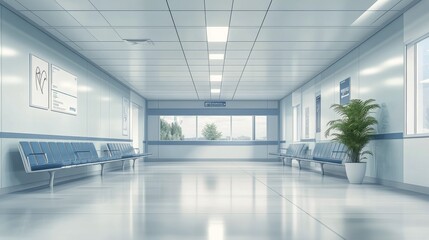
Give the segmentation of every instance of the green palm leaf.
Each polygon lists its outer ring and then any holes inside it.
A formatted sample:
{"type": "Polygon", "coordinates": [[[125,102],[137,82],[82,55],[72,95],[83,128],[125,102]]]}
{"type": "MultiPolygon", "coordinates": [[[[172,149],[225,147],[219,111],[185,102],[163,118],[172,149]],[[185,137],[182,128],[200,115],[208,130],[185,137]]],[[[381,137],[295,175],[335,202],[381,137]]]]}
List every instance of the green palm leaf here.
{"type": "Polygon", "coordinates": [[[371,139],[371,135],[375,134],[375,129],[373,126],[379,122],[374,117],[369,115],[374,111],[381,107],[377,104],[376,104],[374,99],[369,99],[364,101],[360,99],[352,99],[348,105],[333,104],[331,107],[341,118],[327,122],[328,129],[325,132],[325,136],[332,136],[333,140],[341,143],[347,146],[351,162],[360,162],[360,160],[365,159],[365,155],[372,154],[370,151],[366,151],[362,152],[363,148],[368,144],[371,139]]]}

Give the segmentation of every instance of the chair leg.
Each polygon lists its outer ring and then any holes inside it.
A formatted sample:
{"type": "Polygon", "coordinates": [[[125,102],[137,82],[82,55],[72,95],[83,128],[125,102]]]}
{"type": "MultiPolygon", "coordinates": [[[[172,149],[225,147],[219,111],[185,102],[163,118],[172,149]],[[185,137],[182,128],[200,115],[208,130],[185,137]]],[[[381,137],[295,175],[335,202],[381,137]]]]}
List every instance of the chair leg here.
{"type": "Polygon", "coordinates": [[[55,171],[49,171],[50,176],[50,180],[49,184],[50,188],[53,188],[54,184],[55,171]]]}
{"type": "Polygon", "coordinates": [[[122,170],[124,170],[125,166],[125,161],[122,161],[122,170]]]}
{"type": "Polygon", "coordinates": [[[133,170],[135,168],[135,164],[137,159],[133,159],[133,170]]]}
{"type": "Polygon", "coordinates": [[[297,160],[300,171],[301,169],[301,161],[297,160]]]}
{"type": "Polygon", "coordinates": [[[320,163],[321,170],[321,174],[324,175],[325,174],[324,171],[324,164],[322,163],[320,163]]]}
{"type": "Polygon", "coordinates": [[[104,174],[104,165],[106,164],[101,164],[101,176],[105,175],[104,174]]]}

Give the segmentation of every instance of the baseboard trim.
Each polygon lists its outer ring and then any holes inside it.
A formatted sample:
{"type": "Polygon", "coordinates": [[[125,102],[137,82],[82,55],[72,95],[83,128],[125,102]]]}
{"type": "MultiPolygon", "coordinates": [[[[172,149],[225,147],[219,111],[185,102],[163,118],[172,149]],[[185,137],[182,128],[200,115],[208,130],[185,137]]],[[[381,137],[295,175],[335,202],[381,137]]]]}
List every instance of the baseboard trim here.
{"type": "Polygon", "coordinates": [[[385,180],[372,177],[365,177],[365,180],[368,180],[367,179],[372,182],[385,186],[403,190],[405,191],[409,191],[424,194],[429,195],[429,187],[420,186],[416,185],[398,182],[393,181],[389,180],[385,180]]]}

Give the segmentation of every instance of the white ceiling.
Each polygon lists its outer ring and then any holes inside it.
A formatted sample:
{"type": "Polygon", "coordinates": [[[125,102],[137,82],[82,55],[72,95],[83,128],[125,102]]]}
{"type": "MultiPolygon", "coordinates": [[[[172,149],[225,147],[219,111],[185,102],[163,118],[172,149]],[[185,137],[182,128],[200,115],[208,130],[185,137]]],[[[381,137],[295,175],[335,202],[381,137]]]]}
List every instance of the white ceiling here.
{"type": "Polygon", "coordinates": [[[220,99],[225,100],[279,100],[313,77],[390,21],[415,0],[378,0],[386,3],[375,11],[367,11],[376,1],[372,0],[206,0],[10,0],[0,0],[8,5],[86,57],[112,75],[148,99],[177,100],[181,99],[194,100],[220,99]],[[228,43],[208,43],[206,39],[206,26],[229,26],[228,43]],[[155,43],[134,45],[123,40],[149,38],[155,43]],[[225,53],[225,60],[208,60],[208,53],[225,53]],[[209,74],[223,74],[223,81],[219,83],[210,83],[209,74]],[[221,88],[221,94],[211,94],[210,88],[221,88]],[[356,25],[352,25],[364,12],[366,17],[356,25]]]}

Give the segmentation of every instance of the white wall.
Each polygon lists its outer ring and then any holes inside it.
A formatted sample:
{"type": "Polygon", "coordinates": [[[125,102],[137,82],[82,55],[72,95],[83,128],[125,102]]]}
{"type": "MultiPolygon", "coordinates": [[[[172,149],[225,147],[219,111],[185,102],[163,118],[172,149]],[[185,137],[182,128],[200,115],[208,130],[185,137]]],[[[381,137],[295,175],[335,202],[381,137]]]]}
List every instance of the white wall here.
{"type": "MultiPolygon", "coordinates": [[[[160,114],[152,114],[150,110],[158,110],[162,112],[163,109],[172,110],[179,110],[184,109],[195,111],[197,116],[199,112],[210,111],[214,109],[208,108],[204,109],[204,101],[148,101],[148,143],[149,141],[148,152],[153,153],[152,160],[203,160],[236,159],[248,160],[251,159],[265,160],[270,159],[269,152],[277,152],[278,146],[278,101],[227,101],[227,108],[216,109],[220,111],[227,110],[245,110],[250,111],[248,115],[252,115],[252,109],[265,110],[272,110],[276,111],[276,115],[269,115],[267,121],[268,129],[267,131],[268,143],[262,142],[262,145],[254,145],[254,141],[251,141],[247,144],[241,145],[237,145],[232,141],[195,141],[191,146],[184,141],[173,145],[157,144],[159,140],[159,118],[160,114]]],[[[228,113],[223,114],[221,112],[220,115],[232,115],[228,113]]]]}
{"type": "MultiPolygon", "coordinates": [[[[103,147],[107,141],[124,141],[129,140],[129,136],[122,136],[122,98],[125,97],[145,108],[145,100],[133,93],[131,94],[129,89],[107,75],[62,45],[5,8],[1,6],[1,48],[10,52],[1,56],[1,79],[0,104],[1,108],[0,127],[1,136],[0,161],[0,185],[2,189],[29,184],[47,184],[48,174],[26,174],[17,149],[19,140],[38,140],[42,141],[56,136],[58,141],[66,141],[76,137],[83,140],[88,139],[95,142],[98,147],[103,147]],[[75,116],[29,107],[29,57],[31,53],[45,60],[62,68],[78,77],[78,114],[75,116]],[[36,134],[33,139],[25,138],[25,134],[36,134]]],[[[100,167],[72,169],[58,172],[57,178],[85,174],[91,174],[100,167]]],[[[140,118],[144,121],[144,114],[140,118]]]]}
{"type": "MultiPolygon", "coordinates": [[[[327,122],[338,117],[329,107],[335,103],[339,103],[339,82],[351,77],[351,97],[365,99],[374,98],[382,107],[376,116],[379,120],[378,133],[381,139],[372,141],[369,147],[375,152],[374,159],[368,159],[367,176],[397,182],[403,182],[403,139],[391,139],[398,134],[402,134],[404,125],[404,70],[403,17],[396,20],[330,67],[290,95],[281,101],[281,106],[287,108],[281,111],[287,112],[286,116],[282,115],[281,126],[289,125],[283,135],[287,134],[287,130],[291,131],[292,108],[298,101],[301,105],[302,137],[304,139],[304,113],[306,108],[310,108],[310,134],[309,138],[318,141],[328,140],[324,134],[327,122]],[[321,134],[315,135],[315,98],[317,93],[321,93],[321,134]]],[[[291,137],[286,137],[286,145],[290,143],[291,137]]],[[[314,142],[310,142],[310,147],[314,147],[314,142]]]]}

